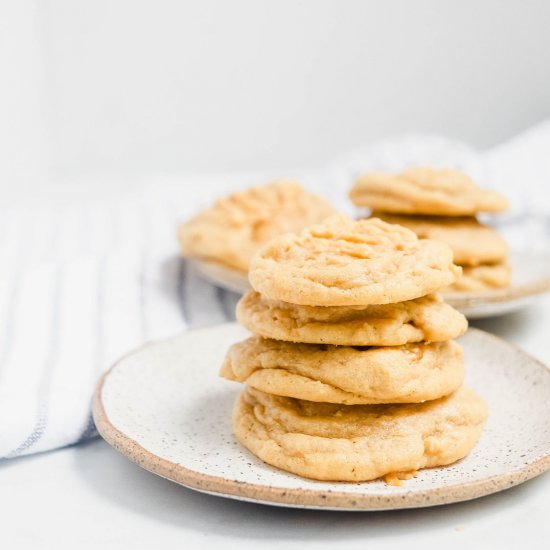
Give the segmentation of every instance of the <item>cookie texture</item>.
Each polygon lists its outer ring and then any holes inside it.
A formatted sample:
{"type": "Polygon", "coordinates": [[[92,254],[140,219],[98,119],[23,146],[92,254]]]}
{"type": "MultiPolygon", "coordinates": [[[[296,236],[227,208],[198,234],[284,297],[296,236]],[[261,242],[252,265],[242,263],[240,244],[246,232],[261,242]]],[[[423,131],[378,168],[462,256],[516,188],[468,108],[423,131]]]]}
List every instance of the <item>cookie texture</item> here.
{"type": "Polygon", "coordinates": [[[511,266],[504,261],[503,263],[491,265],[481,265],[473,267],[464,267],[463,275],[452,285],[443,291],[447,292],[459,292],[476,291],[491,290],[508,287],[511,283],[511,266]]]}
{"type": "Polygon", "coordinates": [[[413,231],[420,238],[440,240],[448,244],[453,252],[454,262],[462,266],[476,266],[482,264],[492,264],[502,262],[508,254],[508,247],[505,241],[493,228],[481,223],[474,217],[413,216],[407,215],[388,214],[374,211],[373,216],[388,222],[401,225],[413,231]]]}
{"type": "Polygon", "coordinates": [[[450,396],[420,404],[388,405],[342,405],[318,403],[270,395],[248,387],[239,397],[233,409],[233,427],[237,439],[254,454],[270,465],[309,478],[318,480],[355,482],[371,480],[392,473],[450,464],[465,456],[474,446],[480,435],[487,414],[485,402],[468,388],[463,386],[450,396]]]}
{"type": "Polygon", "coordinates": [[[368,173],[359,177],[350,193],[351,200],[358,206],[368,207],[374,210],[395,213],[455,216],[472,216],[479,212],[499,212],[505,210],[508,205],[507,200],[497,192],[480,188],[465,174],[452,169],[440,169],[429,167],[412,167],[398,174],[380,173],[368,173]]]}
{"type": "Polygon", "coordinates": [[[239,323],[252,332],[267,338],[295,342],[352,346],[392,346],[421,341],[443,341],[452,339],[464,333],[467,328],[467,320],[462,314],[446,303],[437,295],[430,295],[412,300],[393,304],[362,306],[303,306],[266,298],[257,292],[251,290],[241,298],[237,305],[236,312],[239,323]]]}
{"type": "Polygon", "coordinates": [[[417,403],[442,397],[450,394],[462,384],[464,376],[464,367],[461,347],[454,341],[427,344],[423,343],[392,347],[356,347],[289,343],[254,336],[232,346],[228,351],[220,372],[222,377],[240,382],[266,393],[317,402],[348,404],[417,403]]]}
{"type": "Polygon", "coordinates": [[[262,247],[252,259],[248,278],[253,288],[268,298],[301,305],[332,306],[384,304],[414,299],[436,291],[453,283],[461,273],[461,269],[453,264],[451,248],[441,241],[421,240],[410,230],[375,219],[354,221],[344,216],[340,215],[331,217],[321,224],[309,227],[298,234],[289,234],[277,237],[262,247]]]}
{"type": "Polygon", "coordinates": [[[280,181],[238,192],[217,200],[213,206],[201,212],[195,217],[179,227],[178,234],[182,255],[207,259],[244,272],[248,270],[250,259],[260,247],[274,237],[284,233],[295,232],[318,222],[335,213],[334,209],[324,200],[307,192],[298,184],[290,181],[280,181]]]}

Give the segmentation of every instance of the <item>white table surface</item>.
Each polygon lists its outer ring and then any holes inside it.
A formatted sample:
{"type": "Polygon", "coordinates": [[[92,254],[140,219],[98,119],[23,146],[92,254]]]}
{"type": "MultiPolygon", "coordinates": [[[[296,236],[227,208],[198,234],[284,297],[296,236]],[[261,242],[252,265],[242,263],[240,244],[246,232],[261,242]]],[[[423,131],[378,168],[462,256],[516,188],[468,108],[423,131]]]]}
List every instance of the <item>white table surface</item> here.
{"type": "MultiPolygon", "coordinates": [[[[80,446],[12,461],[0,463],[0,547],[8,549],[19,548],[71,549],[90,548],[196,548],[202,543],[211,548],[265,549],[302,547],[307,541],[317,548],[397,548],[398,544],[406,545],[407,550],[433,548],[546,548],[550,538],[550,473],[507,491],[465,503],[416,510],[368,513],[328,512],[286,509],[245,503],[196,493],[150,474],[127,460],[99,439],[80,446]]],[[[508,316],[477,322],[476,326],[496,333],[520,345],[550,365],[550,294],[528,308],[508,316]]]]}

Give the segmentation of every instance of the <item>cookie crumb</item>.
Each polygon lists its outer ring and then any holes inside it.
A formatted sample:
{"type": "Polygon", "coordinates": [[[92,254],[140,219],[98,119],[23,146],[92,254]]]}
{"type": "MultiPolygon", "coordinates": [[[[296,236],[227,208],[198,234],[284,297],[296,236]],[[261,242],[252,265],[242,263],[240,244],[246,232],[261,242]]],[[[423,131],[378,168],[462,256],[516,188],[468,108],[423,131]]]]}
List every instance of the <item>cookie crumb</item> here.
{"type": "Polygon", "coordinates": [[[403,481],[413,478],[418,474],[418,470],[413,470],[405,472],[393,472],[386,474],[383,478],[386,484],[393,486],[399,487],[403,486],[403,481]]]}

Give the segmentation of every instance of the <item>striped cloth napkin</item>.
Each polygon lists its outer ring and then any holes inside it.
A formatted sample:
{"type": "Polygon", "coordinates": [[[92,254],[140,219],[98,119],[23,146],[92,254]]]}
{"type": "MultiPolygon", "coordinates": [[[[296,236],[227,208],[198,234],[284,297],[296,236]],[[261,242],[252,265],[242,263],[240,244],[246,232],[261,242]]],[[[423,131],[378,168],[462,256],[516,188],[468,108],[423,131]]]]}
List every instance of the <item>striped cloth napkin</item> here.
{"type": "MultiPolygon", "coordinates": [[[[225,178],[215,178],[207,185],[157,185],[126,201],[75,207],[6,208],[0,211],[0,457],[5,459],[53,449],[86,440],[96,434],[89,409],[95,380],[119,357],[147,341],[169,336],[182,330],[230,321],[238,295],[204,282],[192,266],[178,256],[176,225],[219,195],[235,188],[225,178]]],[[[338,210],[354,213],[346,194],[357,174],[365,170],[397,170],[412,164],[451,165],[469,172],[481,185],[499,190],[509,197],[513,208],[499,219],[499,229],[513,246],[550,250],[550,120],[491,151],[480,153],[463,144],[433,136],[412,136],[384,142],[350,153],[322,169],[300,174],[299,180],[312,191],[325,196],[338,210]]]]}

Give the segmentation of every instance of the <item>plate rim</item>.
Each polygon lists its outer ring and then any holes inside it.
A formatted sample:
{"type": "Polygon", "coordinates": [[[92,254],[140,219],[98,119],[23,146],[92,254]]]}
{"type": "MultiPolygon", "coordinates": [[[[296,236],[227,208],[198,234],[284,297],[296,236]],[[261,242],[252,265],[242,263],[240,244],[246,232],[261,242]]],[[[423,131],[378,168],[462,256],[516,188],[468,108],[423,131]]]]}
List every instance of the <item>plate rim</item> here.
{"type": "MultiPolygon", "coordinates": [[[[452,486],[452,491],[445,487],[385,495],[353,494],[338,491],[297,488],[284,488],[267,485],[232,480],[216,475],[201,473],[156,455],[117,428],[109,419],[102,400],[102,390],[108,377],[125,359],[150,347],[176,338],[191,331],[186,331],[175,336],[148,342],[138,347],[121,357],[99,378],[93,395],[92,410],[95,425],[102,438],[118,452],[145,470],[190,489],[217,496],[270,505],[331,510],[364,511],[391,510],[427,507],[461,502],[489,495],[518,485],[541,474],[550,469],[550,452],[518,469],[502,474],[495,474],[481,480],[469,481],[452,486]]],[[[478,333],[525,355],[542,369],[550,373],[550,367],[518,346],[491,333],[471,326],[468,331],[478,333]]],[[[217,328],[237,323],[222,323],[204,329],[217,328]]]]}

